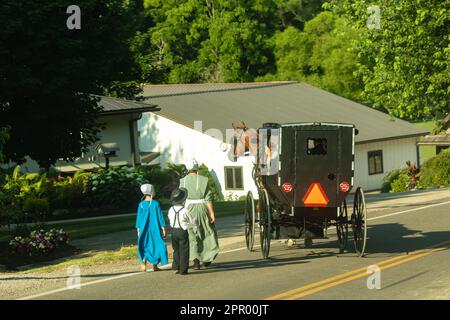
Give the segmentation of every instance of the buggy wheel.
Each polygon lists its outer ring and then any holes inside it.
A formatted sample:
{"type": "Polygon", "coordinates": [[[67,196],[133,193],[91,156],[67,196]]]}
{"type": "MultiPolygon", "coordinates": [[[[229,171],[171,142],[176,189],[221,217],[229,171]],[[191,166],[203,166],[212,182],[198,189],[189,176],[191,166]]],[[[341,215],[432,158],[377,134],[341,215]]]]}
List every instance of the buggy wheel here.
{"type": "Polygon", "coordinates": [[[249,191],[246,198],[245,213],[245,237],[247,249],[250,251],[254,250],[253,249],[255,233],[255,205],[253,196],[251,191],[249,191]]]}
{"type": "Polygon", "coordinates": [[[346,201],[345,198],[339,209],[339,214],[337,220],[336,227],[338,239],[339,247],[339,253],[343,253],[347,246],[348,238],[348,214],[346,201]]]}
{"type": "Polygon", "coordinates": [[[270,249],[271,229],[271,210],[269,198],[266,189],[262,189],[259,195],[259,213],[260,235],[261,251],[264,259],[268,259],[270,249]]]}
{"type": "Polygon", "coordinates": [[[364,195],[362,188],[358,187],[354,196],[353,211],[351,220],[353,232],[355,249],[358,254],[358,256],[362,257],[365,251],[367,234],[367,222],[366,224],[367,214],[364,195]]]}

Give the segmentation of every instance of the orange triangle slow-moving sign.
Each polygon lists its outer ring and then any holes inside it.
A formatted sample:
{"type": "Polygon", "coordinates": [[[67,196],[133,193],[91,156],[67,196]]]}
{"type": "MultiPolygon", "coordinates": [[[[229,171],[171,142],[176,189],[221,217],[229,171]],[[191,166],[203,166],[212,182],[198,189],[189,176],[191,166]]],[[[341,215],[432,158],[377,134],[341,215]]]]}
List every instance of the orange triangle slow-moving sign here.
{"type": "Polygon", "coordinates": [[[329,201],[329,200],[324,191],[320,183],[312,183],[302,200],[305,205],[305,206],[318,207],[323,207],[327,205],[329,201]]]}

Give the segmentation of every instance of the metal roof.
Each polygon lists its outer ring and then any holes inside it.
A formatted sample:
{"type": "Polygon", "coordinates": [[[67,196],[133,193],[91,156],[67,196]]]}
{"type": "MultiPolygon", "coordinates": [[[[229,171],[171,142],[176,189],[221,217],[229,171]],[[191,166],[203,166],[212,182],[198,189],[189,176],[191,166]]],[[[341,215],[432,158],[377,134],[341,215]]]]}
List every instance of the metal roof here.
{"type": "Polygon", "coordinates": [[[275,86],[291,83],[297,83],[294,81],[278,81],[274,82],[258,82],[236,83],[215,83],[193,84],[173,84],[151,85],[144,85],[142,96],[149,98],[163,97],[168,96],[192,94],[211,92],[217,92],[235,90],[242,90],[256,88],[275,86]]]}
{"type": "Polygon", "coordinates": [[[159,111],[160,109],[155,104],[151,104],[147,102],[140,102],[111,97],[99,96],[93,95],[100,98],[99,105],[104,109],[99,113],[102,115],[119,114],[123,114],[141,112],[159,111]]]}
{"type": "Polygon", "coordinates": [[[175,90],[176,85],[170,85],[171,90],[163,94],[160,86],[146,86],[143,93],[148,97],[147,101],[157,104],[162,110],[157,114],[192,128],[194,127],[194,121],[202,121],[202,131],[212,128],[220,129],[224,134],[226,129],[230,129],[233,122],[238,123],[243,120],[249,128],[258,128],[268,122],[282,123],[303,122],[331,122],[355,124],[360,133],[356,137],[356,143],[362,143],[392,139],[403,137],[411,137],[424,135],[430,132],[408,122],[395,118],[376,110],[304,83],[290,82],[276,82],[272,83],[236,84],[197,85],[198,90],[194,92],[185,88],[196,86],[190,85],[181,85],[175,90]]]}

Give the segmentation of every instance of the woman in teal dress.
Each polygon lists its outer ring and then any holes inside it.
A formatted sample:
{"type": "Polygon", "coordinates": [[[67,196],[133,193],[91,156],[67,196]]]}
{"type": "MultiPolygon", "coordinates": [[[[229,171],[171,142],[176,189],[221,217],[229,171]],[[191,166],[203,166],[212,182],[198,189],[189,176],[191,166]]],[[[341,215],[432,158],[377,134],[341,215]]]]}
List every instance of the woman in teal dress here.
{"type": "Polygon", "coordinates": [[[214,223],[215,221],[215,215],[212,200],[211,193],[208,187],[208,178],[198,174],[198,164],[194,159],[186,165],[188,172],[187,176],[180,180],[180,187],[186,188],[188,192],[188,196],[185,205],[194,221],[192,227],[188,229],[190,246],[190,260],[194,262],[194,269],[200,269],[200,262],[206,267],[210,265],[213,260],[217,257],[219,250],[218,238],[214,223]]]}
{"type": "Polygon", "coordinates": [[[141,186],[141,190],[144,196],[138,207],[136,223],[136,227],[138,239],[138,257],[141,264],[142,271],[146,271],[146,265],[149,261],[153,266],[153,271],[159,271],[158,263],[164,264],[168,264],[168,258],[165,240],[166,236],[165,222],[160,205],[154,198],[155,193],[154,188],[151,184],[145,184],[141,186]]]}

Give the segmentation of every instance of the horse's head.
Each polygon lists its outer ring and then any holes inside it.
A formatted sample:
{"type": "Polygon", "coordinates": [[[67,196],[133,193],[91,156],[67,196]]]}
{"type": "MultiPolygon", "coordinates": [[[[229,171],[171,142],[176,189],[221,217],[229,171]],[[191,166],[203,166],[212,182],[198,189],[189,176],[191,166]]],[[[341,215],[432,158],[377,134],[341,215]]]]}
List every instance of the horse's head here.
{"type": "Polygon", "coordinates": [[[257,131],[254,129],[249,129],[243,120],[238,126],[232,123],[232,127],[234,130],[234,135],[232,153],[234,160],[241,156],[252,155],[256,157],[257,153],[257,131]]]}

